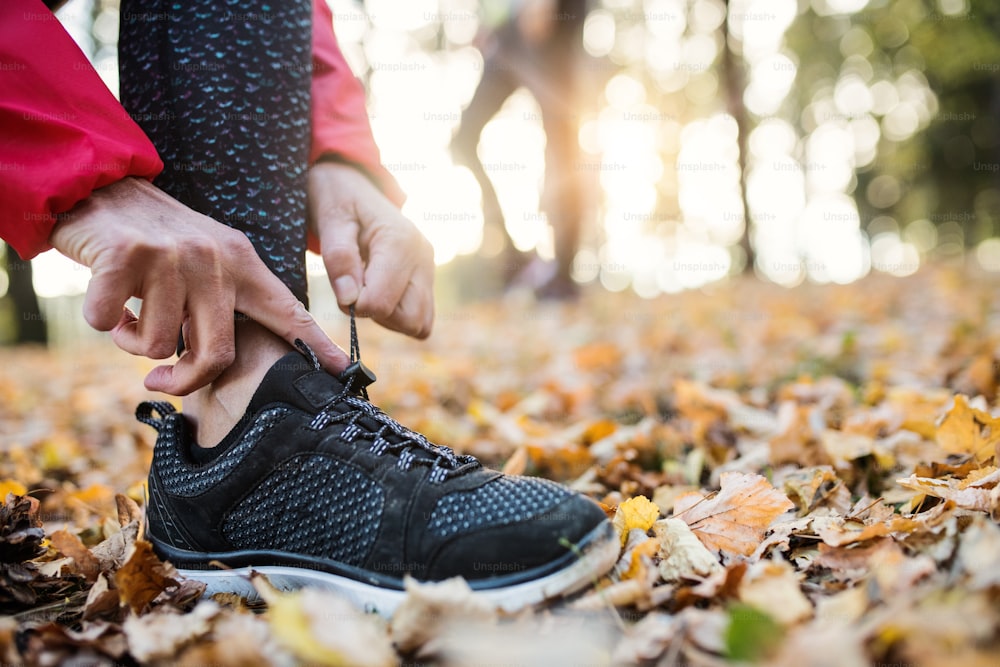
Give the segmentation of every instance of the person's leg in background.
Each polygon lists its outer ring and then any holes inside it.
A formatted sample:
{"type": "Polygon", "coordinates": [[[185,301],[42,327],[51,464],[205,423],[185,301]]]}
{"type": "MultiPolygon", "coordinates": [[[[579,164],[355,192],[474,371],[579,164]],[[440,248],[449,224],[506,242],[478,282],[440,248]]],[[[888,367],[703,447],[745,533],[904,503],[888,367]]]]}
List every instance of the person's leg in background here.
{"type": "Polygon", "coordinates": [[[505,34],[510,29],[498,31],[493,37],[496,42],[493,49],[484,55],[483,75],[467,108],[463,111],[459,128],[451,144],[452,152],[458,162],[471,170],[481,188],[485,229],[491,229],[502,240],[503,249],[500,255],[502,268],[500,276],[505,286],[511,283],[530,261],[530,255],[516,250],[506,230],[504,217],[497,194],[490,177],[479,157],[477,149],[483,128],[520,84],[516,73],[503,53],[505,34]]]}
{"type": "MultiPolygon", "coordinates": [[[[154,183],[183,204],[245,233],[265,263],[305,303],[307,298],[305,269],[307,164],[310,138],[311,0],[265,3],[258,0],[170,2],[123,0],[121,8],[120,60],[122,104],[153,141],[166,167],[154,183]]],[[[251,395],[270,366],[290,349],[287,344],[255,323],[237,321],[236,362],[211,385],[185,398],[185,413],[196,426],[199,445],[210,446],[218,442],[242,416],[251,395]]],[[[218,313],[219,317],[233,317],[233,313],[218,313]]]]}

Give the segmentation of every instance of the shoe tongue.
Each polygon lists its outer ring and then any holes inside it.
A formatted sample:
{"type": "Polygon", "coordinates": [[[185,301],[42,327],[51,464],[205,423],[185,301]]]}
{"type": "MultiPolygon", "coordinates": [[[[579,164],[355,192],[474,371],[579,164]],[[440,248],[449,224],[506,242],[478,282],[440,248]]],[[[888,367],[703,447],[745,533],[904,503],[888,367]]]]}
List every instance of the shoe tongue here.
{"type": "Polygon", "coordinates": [[[311,361],[298,351],[291,351],[273,364],[264,377],[249,404],[248,412],[253,413],[271,403],[278,401],[288,403],[306,410],[314,410],[331,398],[343,390],[343,384],[335,377],[315,368],[311,361]]]}

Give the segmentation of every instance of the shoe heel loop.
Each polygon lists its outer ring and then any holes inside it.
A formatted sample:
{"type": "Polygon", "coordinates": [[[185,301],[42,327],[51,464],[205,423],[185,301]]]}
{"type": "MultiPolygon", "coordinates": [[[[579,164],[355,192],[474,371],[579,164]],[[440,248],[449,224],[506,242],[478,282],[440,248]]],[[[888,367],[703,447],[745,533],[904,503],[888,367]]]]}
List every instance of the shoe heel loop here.
{"type": "Polygon", "coordinates": [[[165,401],[146,401],[139,404],[136,410],[135,415],[137,420],[154,428],[159,432],[164,425],[166,417],[176,412],[176,410],[173,405],[165,401]],[[157,418],[154,413],[159,414],[157,418]]]}

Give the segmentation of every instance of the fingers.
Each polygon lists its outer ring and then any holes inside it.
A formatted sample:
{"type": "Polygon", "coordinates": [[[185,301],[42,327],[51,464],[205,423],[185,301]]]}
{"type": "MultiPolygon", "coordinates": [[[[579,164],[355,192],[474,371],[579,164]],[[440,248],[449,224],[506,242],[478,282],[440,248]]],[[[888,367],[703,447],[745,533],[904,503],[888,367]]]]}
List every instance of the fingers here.
{"type": "Polygon", "coordinates": [[[336,373],[345,370],[351,361],[347,353],[330,339],[301,302],[297,300],[284,284],[258,260],[256,264],[246,264],[247,268],[239,280],[235,308],[293,345],[298,338],[310,347],[326,370],[336,373]]]}
{"type": "Polygon", "coordinates": [[[176,352],[178,336],[185,317],[185,286],[173,276],[168,275],[153,284],[143,295],[143,304],[138,319],[131,318],[118,324],[111,332],[112,339],[118,347],[133,354],[155,359],[166,359],[176,352]]]}
{"type": "Polygon", "coordinates": [[[121,323],[126,302],[132,295],[132,284],[116,271],[95,271],[92,276],[85,296],[83,308],[84,318],[91,327],[100,331],[109,331],[121,323]]]}
{"type": "Polygon", "coordinates": [[[433,322],[433,250],[416,226],[404,216],[364,174],[349,165],[324,163],[310,169],[310,194],[311,224],[320,241],[328,274],[342,310],[355,303],[358,315],[372,318],[383,326],[419,338],[429,335],[433,322]]]}
{"type": "Polygon", "coordinates": [[[185,349],[175,364],[155,367],[145,378],[146,389],[182,396],[213,381],[236,360],[235,332],[233,315],[235,296],[217,282],[191,295],[188,307],[188,317],[183,326],[185,349]]]}
{"type": "Polygon", "coordinates": [[[433,323],[433,251],[421,235],[412,240],[402,235],[372,243],[372,253],[365,271],[365,282],[357,303],[358,312],[393,330],[418,338],[426,338],[430,333],[433,323]]]}
{"type": "Polygon", "coordinates": [[[330,219],[324,235],[323,256],[325,266],[339,305],[346,308],[358,300],[363,282],[363,267],[358,239],[360,227],[353,217],[339,215],[330,219]]]}

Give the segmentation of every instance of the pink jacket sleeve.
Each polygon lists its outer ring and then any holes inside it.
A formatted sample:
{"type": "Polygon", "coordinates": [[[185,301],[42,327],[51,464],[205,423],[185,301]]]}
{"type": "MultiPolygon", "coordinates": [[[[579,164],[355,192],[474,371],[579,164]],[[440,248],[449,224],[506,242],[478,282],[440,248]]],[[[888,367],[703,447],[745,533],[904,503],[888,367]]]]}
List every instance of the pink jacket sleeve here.
{"type": "Polygon", "coordinates": [[[333,16],[325,0],[314,0],[313,27],[312,133],[311,162],[318,160],[321,156],[330,155],[361,168],[391,201],[400,206],[406,197],[390,173],[382,166],[378,149],[373,138],[365,103],[365,92],[362,85],[352,73],[337,44],[333,29],[333,16]]]}
{"type": "Polygon", "coordinates": [[[7,0],[0,3],[0,236],[27,259],[49,248],[48,237],[56,220],[55,215],[66,211],[98,189],[131,175],[151,179],[162,170],[162,164],[151,142],[112,95],[67,32],[40,0],[7,0]]]}

